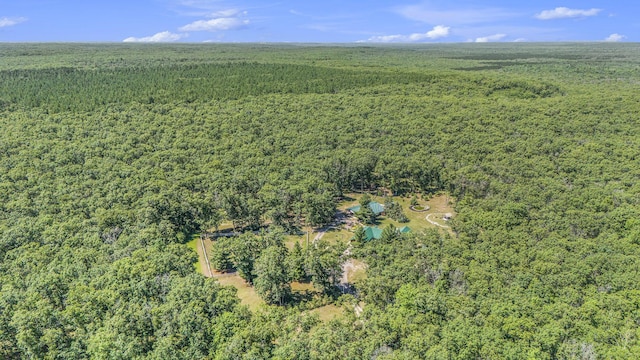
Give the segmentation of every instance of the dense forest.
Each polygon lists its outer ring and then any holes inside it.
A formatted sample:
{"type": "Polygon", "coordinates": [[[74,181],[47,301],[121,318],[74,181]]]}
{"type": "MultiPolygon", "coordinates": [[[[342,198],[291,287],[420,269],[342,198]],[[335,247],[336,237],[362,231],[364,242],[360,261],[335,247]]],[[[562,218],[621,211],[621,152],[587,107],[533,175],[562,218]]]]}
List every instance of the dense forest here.
{"type": "Polygon", "coordinates": [[[231,44],[0,44],[0,359],[532,359],[635,359],[640,357],[640,54],[638,44],[542,44],[471,44],[404,46],[342,46],[231,44]],[[332,223],[338,205],[349,194],[377,193],[381,188],[396,196],[427,198],[441,192],[456,200],[451,233],[436,230],[403,234],[386,233],[381,240],[349,244],[352,255],[368,265],[366,276],[349,295],[341,295],[335,286],[346,244],[315,244],[290,250],[283,245],[283,236],[332,223]],[[243,235],[219,241],[215,260],[218,269],[236,268],[268,304],[255,311],[240,303],[235,289],[195,272],[196,254],[184,244],[193,237],[226,224],[243,235]],[[307,310],[314,305],[292,295],[289,281],[306,279],[323,293],[322,301],[344,306],[343,315],[324,322],[307,310]]]}

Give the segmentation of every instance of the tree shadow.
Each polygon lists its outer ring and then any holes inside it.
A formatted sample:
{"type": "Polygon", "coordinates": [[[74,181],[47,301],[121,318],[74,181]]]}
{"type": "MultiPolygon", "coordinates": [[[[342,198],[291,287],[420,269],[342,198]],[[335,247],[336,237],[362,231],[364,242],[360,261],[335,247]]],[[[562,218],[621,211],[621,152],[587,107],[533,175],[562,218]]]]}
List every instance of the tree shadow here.
{"type": "Polygon", "coordinates": [[[355,201],[356,199],[347,195],[342,195],[340,198],[340,200],[345,201],[355,201]]]}
{"type": "Polygon", "coordinates": [[[300,304],[304,302],[308,302],[312,301],[315,297],[319,295],[318,291],[312,290],[305,290],[301,291],[294,291],[291,293],[289,301],[288,300],[289,305],[295,305],[293,306],[300,304]]]}

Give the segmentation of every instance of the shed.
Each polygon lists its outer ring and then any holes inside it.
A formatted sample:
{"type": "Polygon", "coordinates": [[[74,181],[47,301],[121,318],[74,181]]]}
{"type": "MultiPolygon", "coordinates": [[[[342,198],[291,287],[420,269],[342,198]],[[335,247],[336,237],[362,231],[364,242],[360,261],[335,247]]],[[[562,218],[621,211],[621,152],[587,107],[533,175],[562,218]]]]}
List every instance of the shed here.
{"type": "Polygon", "coordinates": [[[404,226],[404,227],[398,229],[398,232],[401,233],[408,233],[412,230],[407,226],[404,226]]]}
{"type": "Polygon", "coordinates": [[[355,205],[357,206],[353,206],[346,209],[349,212],[353,214],[360,211],[361,207],[360,205],[355,205]]]}

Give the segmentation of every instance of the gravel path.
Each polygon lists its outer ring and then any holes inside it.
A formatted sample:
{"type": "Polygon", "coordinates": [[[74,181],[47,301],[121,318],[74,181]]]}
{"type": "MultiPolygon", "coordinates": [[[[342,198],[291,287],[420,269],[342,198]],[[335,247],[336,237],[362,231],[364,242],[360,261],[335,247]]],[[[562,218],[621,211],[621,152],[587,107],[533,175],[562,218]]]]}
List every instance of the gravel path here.
{"type": "Polygon", "coordinates": [[[199,261],[200,266],[202,273],[203,274],[207,277],[212,277],[213,275],[207,253],[206,254],[206,249],[203,238],[200,238],[196,245],[196,249],[198,254],[200,258],[206,260],[203,262],[204,261],[199,261]]]}
{"type": "Polygon", "coordinates": [[[450,226],[444,225],[442,225],[430,219],[430,216],[434,215],[433,212],[432,214],[428,214],[425,218],[427,221],[433,225],[443,228],[448,229],[450,229],[450,226]]]}

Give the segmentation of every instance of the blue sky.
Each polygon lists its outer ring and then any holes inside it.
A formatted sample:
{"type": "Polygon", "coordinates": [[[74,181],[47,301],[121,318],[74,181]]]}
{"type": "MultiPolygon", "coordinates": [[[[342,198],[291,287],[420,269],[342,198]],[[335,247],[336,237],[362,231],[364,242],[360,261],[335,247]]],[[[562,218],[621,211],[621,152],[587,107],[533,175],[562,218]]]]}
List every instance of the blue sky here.
{"type": "Polygon", "coordinates": [[[540,0],[535,2],[495,0],[462,1],[380,0],[269,1],[237,0],[0,0],[0,42],[312,42],[394,42],[417,43],[457,42],[572,41],[640,41],[640,6],[638,1],[582,1],[540,0]]]}

